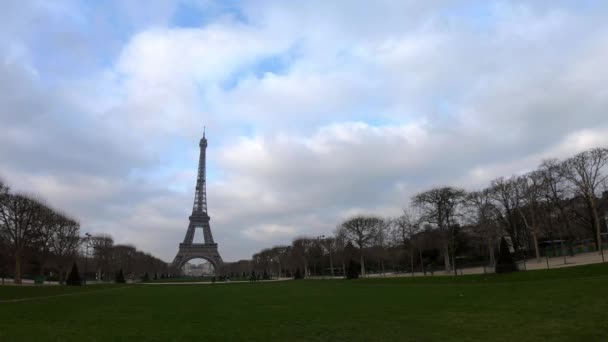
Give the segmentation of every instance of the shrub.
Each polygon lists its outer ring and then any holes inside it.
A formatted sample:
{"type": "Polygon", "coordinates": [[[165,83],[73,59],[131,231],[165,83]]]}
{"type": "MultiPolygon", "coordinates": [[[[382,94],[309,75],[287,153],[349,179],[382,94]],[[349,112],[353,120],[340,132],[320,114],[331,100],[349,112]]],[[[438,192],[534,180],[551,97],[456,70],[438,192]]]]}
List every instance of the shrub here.
{"type": "Polygon", "coordinates": [[[347,267],[346,274],[346,278],[349,279],[355,279],[359,278],[359,265],[355,261],[351,259],[347,267]]]}
{"type": "Polygon", "coordinates": [[[505,238],[502,236],[501,240],[499,252],[499,256],[497,260],[495,269],[496,273],[506,273],[513,272],[517,271],[517,267],[509,250],[509,248],[505,238]]]}
{"type": "Polygon", "coordinates": [[[141,281],[142,280],[144,282],[146,282],[150,280],[148,273],[146,272],[142,277],[141,281]]]}
{"type": "Polygon", "coordinates": [[[115,278],[115,282],[118,283],[126,283],[124,276],[123,271],[121,268],[117,273],[115,278]]]}
{"type": "Polygon", "coordinates": [[[294,279],[301,279],[303,278],[301,272],[299,268],[298,267],[294,273],[294,279]]]}
{"type": "Polygon", "coordinates": [[[71,286],[80,286],[82,285],[82,281],[79,275],[78,269],[76,263],[74,263],[66,281],[66,285],[71,286]]]}

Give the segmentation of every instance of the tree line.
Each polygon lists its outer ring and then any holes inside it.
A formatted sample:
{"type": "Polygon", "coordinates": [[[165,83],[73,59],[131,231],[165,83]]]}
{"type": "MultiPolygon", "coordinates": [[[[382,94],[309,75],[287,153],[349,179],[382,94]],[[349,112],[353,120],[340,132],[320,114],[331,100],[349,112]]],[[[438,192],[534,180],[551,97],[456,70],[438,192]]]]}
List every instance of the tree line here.
{"type": "Polygon", "coordinates": [[[81,236],[81,228],[78,220],[65,213],[50,206],[35,196],[11,192],[7,184],[0,179],[0,278],[12,276],[15,283],[20,284],[24,275],[30,277],[45,276],[63,283],[70,268],[74,263],[78,264],[80,270],[92,271],[84,277],[102,280],[111,280],[121,268],[127,274],[133,277],[145,274],[165,274],[170,272],[166,263],[129,245],[115,245],[110,235],[81,236]]]}
{"type": "Polygon", "coordinates": [[[600,252],[603,260],[608,231],[608,148],[596,148],[584,151],[564,160],[546,159],[534,170],[525,174],[493,179],[486,188],[469,191],[459,187],[443,186],[432,188],[415,194],[398,217],[383,217],[375,215],[356,215],[341,222],[330,236],[302,237],[293,240],[291,244],[265,249],[253,255],[251,259],[224,265],[223,272],[234,276],[252,272],[272,274],[276,276],[293,276],[297,273],[306,276],[321,276],[346,275],[355,268],[358,274],[364,275],[369,271],[380,273],[388,271],[405,272],[432,272],[439,270],[457,273],[457,267],[470,266],[494,267],[499,243],[503,236],[509,237],[516,257],[522,260],[530,257],[540,261],[542,256],[561,255],[565,259],[577,252],[594,250],[600,252]]]}

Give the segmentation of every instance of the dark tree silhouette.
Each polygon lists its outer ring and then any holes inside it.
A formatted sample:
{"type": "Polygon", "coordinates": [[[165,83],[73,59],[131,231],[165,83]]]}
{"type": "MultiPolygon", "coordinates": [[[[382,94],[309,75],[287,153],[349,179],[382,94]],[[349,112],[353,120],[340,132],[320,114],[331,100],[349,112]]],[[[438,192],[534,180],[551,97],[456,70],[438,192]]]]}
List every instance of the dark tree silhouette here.
{"type": "Polygon", "coordinates": [[[506,273],[518,271],[515,263],[509,250],[509,248],[505,238],[502,236],[500,245],[499,256],[495,267],[496,273],[506,273]]]}
{"type": "Polygon", "coordinates": [[[124,277],[123,270],[121,269],[117,272],[115,280],[116,283],[126,283],[126,281],[124,277]]]}
{"type": "Polygon", "coordinates": [[[348,264],[346,278],[349,279],[355,279],[359,278],[359,274],[358,271],[359,265],[352,259],[351,259],[348,264]]]}
{"type": "Polygon", "coordinates": [[[365,277],[365,270],[364,249],[371,244],[385,224],[384,220],[382,218],[374,216],[355,216],[348,219],[341,224],[341,228],[343,231],[346,238],[352,243],[356,244],[359,250],[361,273],[365,277]]]}
{"type": "Polygon", "coordinates": [[[71,286],[80,286],[82,285],[82,281],[80,277],[76,263],[74,263],[70,273],[66,281],[66,285],[71,286]]]}

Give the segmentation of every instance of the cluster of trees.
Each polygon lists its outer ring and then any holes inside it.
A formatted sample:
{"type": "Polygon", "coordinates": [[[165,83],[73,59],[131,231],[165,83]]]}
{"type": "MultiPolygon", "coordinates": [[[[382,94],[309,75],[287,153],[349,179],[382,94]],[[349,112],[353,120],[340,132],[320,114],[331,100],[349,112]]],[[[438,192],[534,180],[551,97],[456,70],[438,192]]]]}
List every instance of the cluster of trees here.
{"type": "Polygon", "coordinates": [[[45,267],[52,263],[57,268],[60,278],[64,279],[66,271],[77,252],[80,242],[80,225],[76,220],[63,213],[52,208],[42,201],[27,195],[11,193],[9,187],[0,180],[0,253],[2,253],[0,271],[4,274],[11,270],[8,264],[10,259],[14,262],[12,271],[15,283],[21,283],[22,267],[25,258],[35,265],[35,273],[42,274],[45,267]]]}
{"type": "Polygon", "coordinates": [[[0,179],[0,277],[12,276],[15,283],[21,283],[23,276],[54,275],[62,284],[73,263],[78,263],[81,270],[85,269],[90,255],[93,268],[104,274],[106,280],[110,280],[109,274],[113,274],[120,269],[125,269],[129,274],[158,273],[169,273],[168,266],[161,260],[137,250],[131,246],[114,245],[111,236],[81,236],[80,222],[64,213],[55,209],[33,196],[12,193],[6,184],[0,179]]]}
{"type": "Polygon", "coordinates": [[[603,254],[602,239],[606,239],[608,208],[608,148],[597,148],[585,151],[563,161],[552,159],[543,161],[537,169],[528,173],[507,178],[502,177],[492,180],[487,188],[471,191],[449,186],[433,188],[414,195],[400,216],[388,218],[364,215],[352,217],[339,224],[333,236],[299,237],[287,246],[278,246],[260,251],[250,259],[225,265],[223,273],[238,274],[254,271],[258,273],[267,272],[276,276],[289,276],[301,271],[304,275],[347,275],[355,266],[363,276],[369,270],[376,272],[394,271],[431,272],[439,269],[456,272],[458,266],[494,266],[501,237],[509,236],[517,258],[536,257],[538,261],[545,252],[542,246],[551,246],[564,256],[574,253],[575,245],[589,243],[603,254]]]}
{"type": "Polygon", "coordinates": [[[85,251],[90,250],[90,257],[89,264],[87,269],[94,273],[93,279],[108,281],[116,280],[118,272],[128,279],[151,278],[165,277],[169,274],[179,274],[179,270],[174,270],[165,262],[147,253],[137,250],[133,245],[115,244],[111,235],[100,234],[87,237],[83,243],[85,251]]]}

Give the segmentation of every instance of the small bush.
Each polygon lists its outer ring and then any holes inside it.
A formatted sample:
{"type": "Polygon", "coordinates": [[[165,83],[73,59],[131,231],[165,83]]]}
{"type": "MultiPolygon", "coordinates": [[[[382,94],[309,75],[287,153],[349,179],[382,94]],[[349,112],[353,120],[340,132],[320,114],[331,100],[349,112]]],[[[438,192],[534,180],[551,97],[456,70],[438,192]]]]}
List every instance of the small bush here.
{"type": "Polygon", "coordinates": [[[506,273],[513,272],[517,271],[517,267],[509,250],[509,248],[505,238],[502,236],[500,245],[499,256],[497,260],[495,269],[496,273],[506,273]]]}
{"type": "Polygon", "coordinates": [[[115,278],[115,282],[118,283],[126,283],[124,276],[123,271],[121,268],[117,273],[115,278]]]}
{"type": "Polygon", "coordinates": [[[301,272],[299,268],[298,267],[294,273],[294,279],[302,279],[303,277],[301,272]]]}
{"type": "Polygon", "coordinates": [[[76,263],[74,263],[72,268],[66,280],[66,285],[71,286],[80,286],[82,285],[82,281],[80,277],[76,263]]]}
{"type": "Polygon", "coordinates": [[[355,261],[351,259],[349,262],[346,272],[346,278],[349,279],[355,279],[359,278],[359,265],[355,261]]]}

